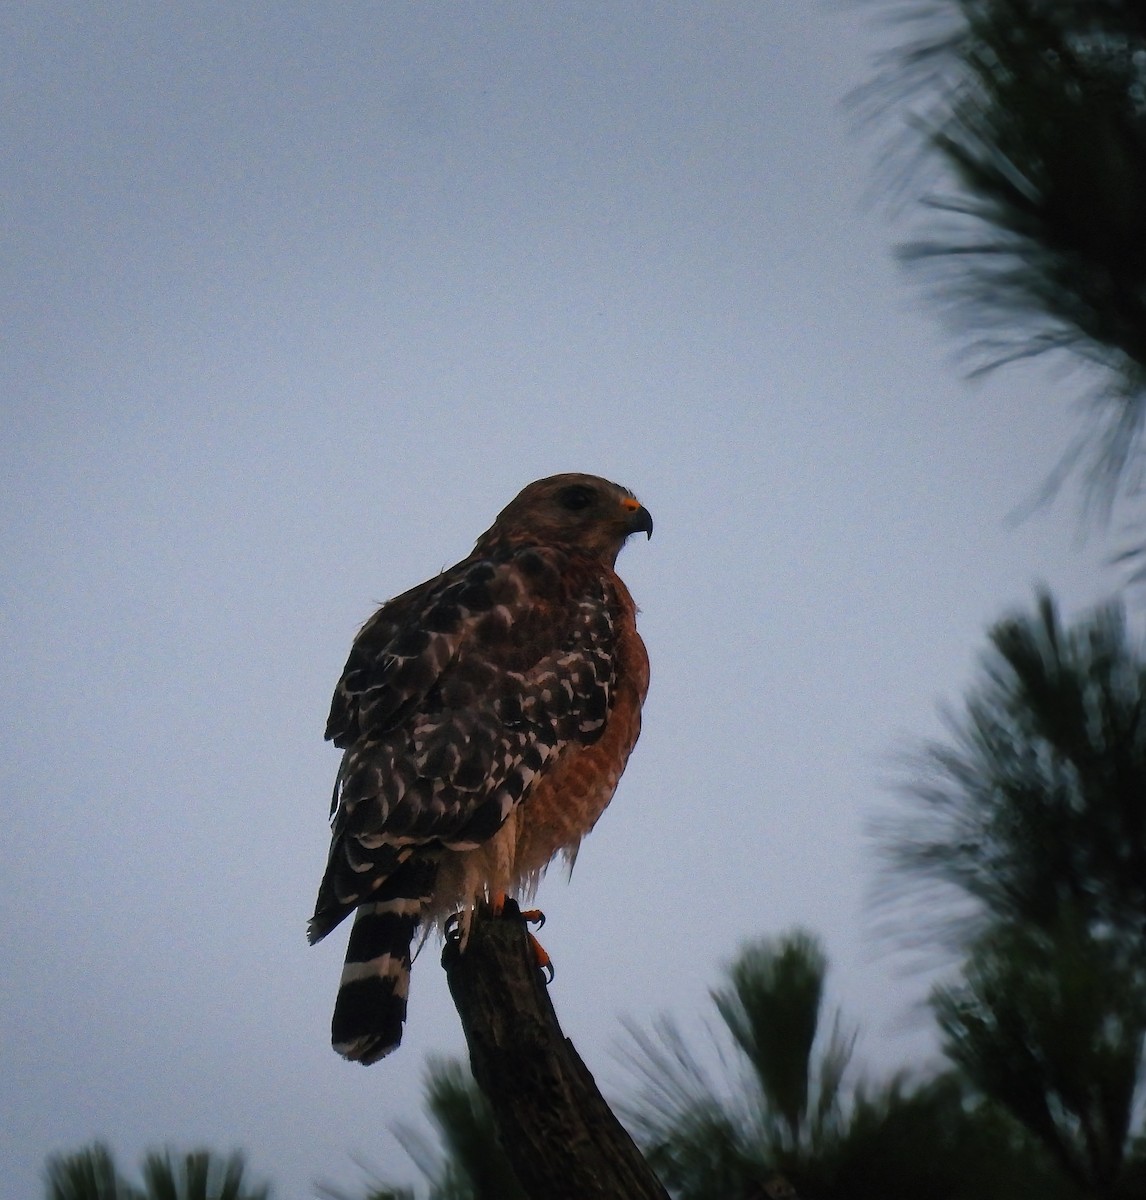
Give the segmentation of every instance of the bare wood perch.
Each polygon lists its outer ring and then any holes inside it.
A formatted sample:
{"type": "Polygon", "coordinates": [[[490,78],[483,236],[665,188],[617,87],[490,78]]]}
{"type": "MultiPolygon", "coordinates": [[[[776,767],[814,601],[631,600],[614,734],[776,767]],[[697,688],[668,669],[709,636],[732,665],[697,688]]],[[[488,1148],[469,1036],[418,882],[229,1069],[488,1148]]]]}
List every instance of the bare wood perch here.
{"type": "Polygon", "coordinates": [[[500,1138],[518,1179],[532,1200],[669,1200],[667,1194],[603,1098],[571,1042],[563,1035],[516,905],[508,901],[502,918],[492,918],[486,910],[476,916],[464,954],[454,938],[447,941],[442,960],[468,1043],[473,1076],[493,1109],[500,1138]]]}

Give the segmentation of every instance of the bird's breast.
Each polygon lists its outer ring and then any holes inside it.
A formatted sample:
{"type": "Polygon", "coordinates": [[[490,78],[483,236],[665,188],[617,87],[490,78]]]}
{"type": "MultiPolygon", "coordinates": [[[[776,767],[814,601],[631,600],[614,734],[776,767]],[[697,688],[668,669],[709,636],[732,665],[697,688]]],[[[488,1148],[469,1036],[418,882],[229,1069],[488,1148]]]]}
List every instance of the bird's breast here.
{"type": "Polygon", "coordinates": [[[523,899],[531,896],[550,862],[562,854],[571,866],[582,840],[594,826],[612,798],[640,732],[641,708],[650,682],[648,657],[635,626],[635,606],[619,579],[618,602],[615,691],[603,731],[592,744],[570,743],[550,763],[493,837],[474,849],[445,852],[440,867],[434,914],[443,917],[460,907],[469,908],[476,901],[501,892],[523,899]]]}

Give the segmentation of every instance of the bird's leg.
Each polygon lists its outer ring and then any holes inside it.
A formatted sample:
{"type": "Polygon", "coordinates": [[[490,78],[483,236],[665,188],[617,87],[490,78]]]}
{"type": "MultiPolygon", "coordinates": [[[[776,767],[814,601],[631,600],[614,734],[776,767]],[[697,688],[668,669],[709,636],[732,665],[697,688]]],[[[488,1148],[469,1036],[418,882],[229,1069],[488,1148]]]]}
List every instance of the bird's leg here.
{"type": "MultiPolygon", "coordinates": [[[[529,923],[536,923],[539,929],[545,922],[544,913],[538,909],[520,910],[515,901],[509,898],[505,891],[495,890],[490,896],[490,908],[494,916],[512,915],[516,914],[529,923]]],[[[527,935],[537,967],[545,973],[547,985],[553,981],[555,971],[551,958],[538,940],[531,932],[527,931],[527,935]]],[[[447,937],[449,933],[449,922],[447,922],[447,937]]]]}
{"type": "Polygon", "coordinates": [[[537,967],[546,975],[546,985],[551,984],[556,973],[551,959],[546,950],[532,933],[527,931],[528,940],[534,956],[537,967]]]}
{"type": "MultiPolygon", "coordinates": [[[[540,928],[544,925],[546,918],[542,910],[536,908],[532,909],[522,910],[513,902],[518,915],[526,922],[536,924],[540,928]]],[[[490,907],[494,916],[502,916],[509,898],[505,891],[496,890],[491,894],[490,907]]]]}

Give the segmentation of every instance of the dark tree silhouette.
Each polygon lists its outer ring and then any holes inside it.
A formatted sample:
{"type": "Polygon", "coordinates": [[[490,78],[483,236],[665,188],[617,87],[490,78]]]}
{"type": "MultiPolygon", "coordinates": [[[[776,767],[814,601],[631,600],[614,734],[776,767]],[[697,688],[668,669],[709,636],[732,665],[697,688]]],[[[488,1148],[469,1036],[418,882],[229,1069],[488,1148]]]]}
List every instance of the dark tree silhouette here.
{"type": "Polygon", "coordinates": [[[135,1192],[120,1173],[110,1149],[100,1142],[76,1151],[50,1155],[45,1166],[46,1197],[50,1200],[133,1200],[135,1192]]]}
{"type": "Polygon", "coordinates": [[[479,907],[464,950],[459,937],[448,936],[442,960],[466,1038],[473,1075],[490,1106],[502,1146],[524,1191],[533,1200],[607,1200],[617,1195],[632,1200],[667,1200],[667,1193],[599,1091],[593,1077],[561,1029],[523,919],[516,903],[508,899],[499,917],[479,907]]]}
{"type": "MultiPolygon", "coordinates": [[[[429,1137],[409,1122],[396,1126],[395,1134],[427,1182],[426,1200],[527,1200],[498,1139],[494,1118],[487,1100],[475,1084],[468,1068],[454,1060],[435,1058],[429,1061],[425,1075],[425,1109],[436,1136],[429,1137]]],[[[364,1189],[349,1190],[327,1186],[321,1190],[326,1200],[414,1200],[416,1191],[385,1179],[375,1171],[364,1189]]]]}
{"type": "Polygon", "coordinates": [[[1121,484],[1132,493],[1143,480],[1142,434],[1146,402],[1146,7],[1136,0],[877,0],[874,6],[895,16],[903,40],[881,59],[879,77],[860,96],[883,125],[889,111],[906,117],[911,154],[894,156],[904,174],[896,182],[897,195],[915,195],[919,236],[902,249],[906,260],[925,271],[936,297],[966,337],[977,370],[1059,350],[1094,369],[1089,393],[1093,421],[1065,457],[1059,474],[1084,459],[1093,497],[1109,505],[1121,484]]]}
{"type": "Polygon", "coordinates": [[[922,942],[937,941],[958,952],[1001,922],[1053,932],[1066,919],[1111,942],[1129,965],[1146,973],[1146,652],[1133,644],[1121,604],[1103,605],[1071,627],[1064,627],[1051,596],[1041,594],[1035,612],[1006,618],[991,630],[979,678],[961,713],[947,713],[948,739],[931,742],[909,760],[903,792],[908,806],[876,827],[885,866],[885,903],[909,914],[910,928],[922,942]]]}
{"type": "Polygon", "coordinates": [[[983,1093],[999,1102],[1047,1148],[1064,1173],[1088,1197],[1142,1196],[1126,1173],[1131,1159],[1139,1181],[1146,1162],[1130,1145],[1146,1030],[1146,989],[1120,959],[1115,945],[1063,922],[1052,934],[1032,927],[1002,926],[974,947],[958,984],[938,989],[934,1003],[950,1057],[983,1093]]]}
{"type": "MultiPolygon", "coordinates": [[[[839,1013],[827,1012],[823,994],[828,964],[817,938],[799,932],[746,946],[712,994],[725,1044],[714,1047],[723,1070],[714,1075],[700,1063],[706,1052],[702,1026],[688,1040],[667,1016],[648,1031],[631,1028],[626,1056],[636,1087],[623,1112],[653,1164],[678,1200],[1007,1200],[1029,1195],[1045,1200],[1079,1200],[1078,1190],[1056,1173],[1051,1155],[1002,1111],[971,1100],[958,1077],[948,1073],[910,1085],[903,1075],[875,1085],[858,1078],[851,1065],[854,1036],[839,1013]]],[[[428,1071],[426,1105],[436,1142],[403,1127],[398,1134],[428,1182],[427,1200],[509,1200],[520,1194],[498,1138],[492,1109],[461,1064],[438,1061],[428,1071]]],[[[329,1200],[415,1200],[416,1191],[376,1178],[361,1192],[326,1189],[329,1200]]]]}
{"type": "Polygon", "coordinates": [[[270,1189],[266,1184],[253,1184],[248,1177],[244,1156],[237,1152],[224,1156],[205,1149],[179,1153],[168,1150],[147,1153],[142,1164],[142,1185],[133,1184],[121,1174],[109,1149],[100,1142],[77,1151],[49,1156],[45,1171],[47,1200],[268,1200],[270,1189]]]}
{"type": "Polygon", "coordinates": [[[1106,605],[1067,628],[1049,596],[1042,595],[1035,613],[1006,619],[993,629],[981,676],[961,715],[949,716],[950,740],[929,744],[915,760],[905,810],[879,830],[890,884],[885,900],[909,916],[913,939],[943,935],[947,949],[964,955],[961,979],[935,991],[934,1003],[949,1055],[980,1093],[1000,1105],[1049,1151],[1064,1177],[1086,1197],[1137,1197],[1146,1171],[1142,1128],[1146,1031],[1146,657],[1131,641],[1121,606],[1106,605]]]}
{"type": "Polygon", "coordinates": [[[702,1064],[700,1038],[686,1039],[677,1024],[665,1017],[650,1031],[631,1030],[634,1044],[628,1055],[639,1087],[625,1114],[655,1168],[678,1200],[737,1200],[783,1194],[781,1179],[805,1200],[963,1200],[1009,1200],[1018,1195],[1038,1195],[1045,1200],[1065,1200],[1071,1194],[1058,1187],[1044,1158],[1009,1120],[969,1101],[956,1077],[947,1075],[912,1084],[903,1075],[873,1086],[850,1069],[855,1038],[839,1014],[825,1012],[824,993],[827,961],[817,939],[799,932],[747,946],[728,969],[725,983],[711,994],[733,1051],[718,1053],[727,1070],[715,1076],[702,1064]]]}

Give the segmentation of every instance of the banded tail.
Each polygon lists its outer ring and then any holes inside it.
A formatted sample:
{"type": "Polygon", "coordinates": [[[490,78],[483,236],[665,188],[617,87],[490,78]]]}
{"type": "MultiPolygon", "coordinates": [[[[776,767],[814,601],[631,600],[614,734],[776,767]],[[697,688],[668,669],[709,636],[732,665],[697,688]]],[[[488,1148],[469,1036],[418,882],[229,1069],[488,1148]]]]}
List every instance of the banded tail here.
{"type": "Polygon", "coordinates": [[[407,1008],[413,941],[430,898],[437,871],[437,862],[407,862],[356,909],[332,1020],[332,1047],[346,1059],[368,1065],[384,1057],[400,1045],[407,1008]]]}

